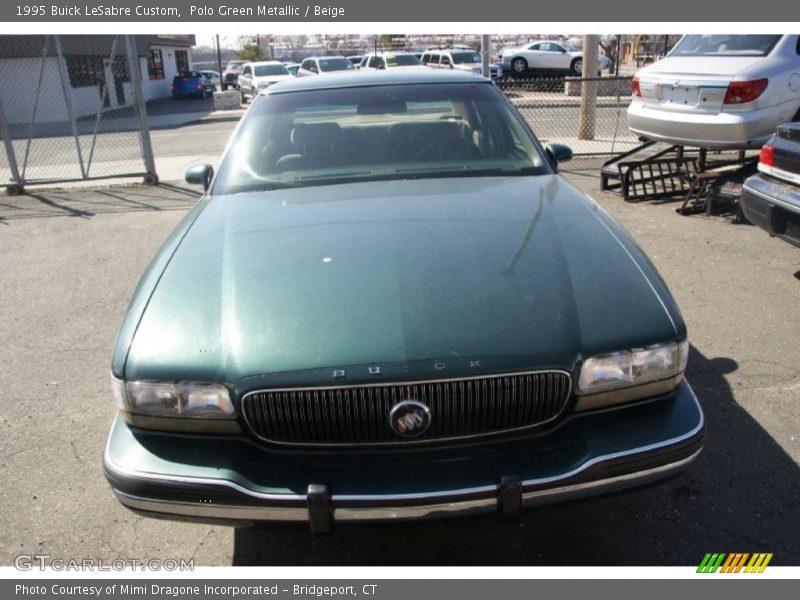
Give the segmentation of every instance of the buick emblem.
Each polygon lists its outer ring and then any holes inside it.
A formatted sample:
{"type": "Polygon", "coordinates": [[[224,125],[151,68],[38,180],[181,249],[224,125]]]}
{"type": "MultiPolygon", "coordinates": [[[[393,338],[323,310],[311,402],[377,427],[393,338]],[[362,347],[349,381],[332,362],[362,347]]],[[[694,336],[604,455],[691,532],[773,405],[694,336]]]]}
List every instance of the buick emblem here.
{"type": "Polygon", "coordinates": [[[405,437],[415,437],[421,435],[429,428],[431,420],[430,410],[426,405],[416,400],[408,399],[398,403],[391,409],[389,417],[389,423],[392,430],[399,435],[405,437]]]}

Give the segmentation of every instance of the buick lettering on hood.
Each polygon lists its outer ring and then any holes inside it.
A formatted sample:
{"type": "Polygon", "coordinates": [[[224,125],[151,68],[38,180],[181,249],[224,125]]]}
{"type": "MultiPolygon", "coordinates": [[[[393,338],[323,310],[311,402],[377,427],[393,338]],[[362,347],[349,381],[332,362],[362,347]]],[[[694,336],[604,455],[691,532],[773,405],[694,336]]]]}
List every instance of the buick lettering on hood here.
{"type": "Polygon", "coordinates": [[[640,248],[600,206],[558,174],[559,163],[571,159],[571,149],[555,143],[542,147],[527,123],[489,80],[465,72],[423,70],[338,74],[280,82],[260,92],[232,135],[216,174],[209,164],[189,168],[186,181],[203,186],[204,194],[158,251],[136,288],[119,330],[111,368],[111,390],[117,409],[104,456],[105,475],[120,503],[149,516],[239,524],[267,521],[302,521],[321,533],[340,521],[416,519],[490,511],[510,520],[526,507],[590,496],[659,481],[682,472],[700,453],[705,431],[702,409],[684,375],[689,349],[686,325],[664,282],[640,248]]]}

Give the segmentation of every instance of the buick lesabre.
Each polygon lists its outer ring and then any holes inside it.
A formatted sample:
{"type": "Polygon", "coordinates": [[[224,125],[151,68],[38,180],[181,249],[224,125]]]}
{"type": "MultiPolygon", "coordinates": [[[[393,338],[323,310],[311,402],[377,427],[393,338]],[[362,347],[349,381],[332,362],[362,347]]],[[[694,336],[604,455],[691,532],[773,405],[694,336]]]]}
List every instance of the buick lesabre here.
{"type": "Polygon", "coordinates": [[[346,74],[281,82],[262,91],[235,130],[215,175],[209,165],[190,168],[186,180],[204,186],[205,194],[168,238],[141,279],[122,322],[112,361],[112,392],[118,408],[103,458],[106,477],[121,504],[149,516],[226,522],[305,521],[318,533],[341,521],[435,517],[491,510],[511,519],[524,507],[604,493],[663,480],[684,470],[701,450],[705,430],[702,409],[683,375],[689,349],[686,326],[664,282],[638,246],[600,206],[557,173],[559,163],[572,157],[567,146],[542,147],[526,122],[488,79],[457,72],[399,70],[374,74],[346,74]]]}

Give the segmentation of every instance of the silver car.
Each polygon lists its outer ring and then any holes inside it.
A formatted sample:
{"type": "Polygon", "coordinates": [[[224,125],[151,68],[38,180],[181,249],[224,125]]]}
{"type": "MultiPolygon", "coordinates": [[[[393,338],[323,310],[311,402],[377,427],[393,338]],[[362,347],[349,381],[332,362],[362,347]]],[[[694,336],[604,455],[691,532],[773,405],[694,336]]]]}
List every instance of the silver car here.
{"type": "Polygon", "coordinates": [[[769,138],[778,124],[800,120],[800,35],[729,35],[685,35],[664,59],[640,70],[631,82],[633,99],[628,111],[628,124],[631,131],[643,137],[674,144],[706,148],[758,148],[769,138]]]}

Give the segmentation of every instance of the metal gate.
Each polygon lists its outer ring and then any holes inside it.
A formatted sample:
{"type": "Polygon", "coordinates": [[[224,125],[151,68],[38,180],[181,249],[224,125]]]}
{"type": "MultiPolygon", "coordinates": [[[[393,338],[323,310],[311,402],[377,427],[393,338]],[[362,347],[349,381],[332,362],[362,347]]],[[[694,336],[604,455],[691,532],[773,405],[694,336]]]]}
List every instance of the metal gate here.
{"type": "Polygon", "coordinates": [[[4,148],[0,153],[0,183],[10,194],[21,193],[26,185],[50,184],[127,177],[143,177],[145,183],[156,184],[157,178],[142,87],[140,62],[133,37],[124,35],[2,35],[0,39],[0,131],[4,148]]]}
{"type": "Polygon", "coordinates": [[[547,78],[517,79],[503,79],[496,81],[497,87],[504,92],[511,102],[528,122],[542,143],[559,142],[570,146],[576,156],[606,155],[630,151],[641,143],[637,136],[628,130],[626,112],[631,100],[631,77],[601,77],[587,78],[551,76],[547,78]],[[593,89],[592,116],[590,129],[581,125],[582,96],[590,85],[593,89]]]}

